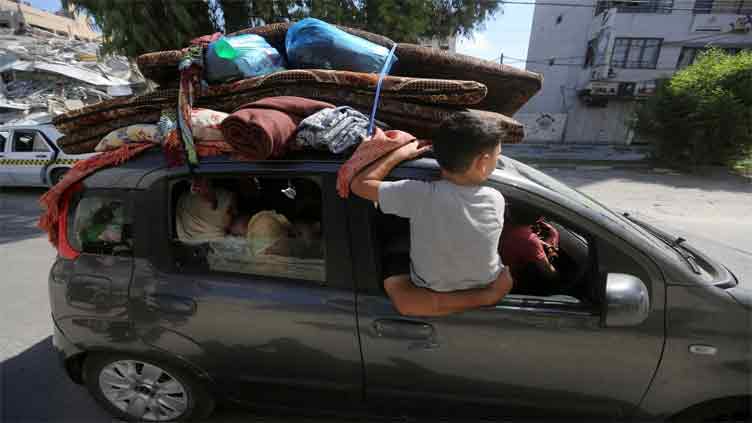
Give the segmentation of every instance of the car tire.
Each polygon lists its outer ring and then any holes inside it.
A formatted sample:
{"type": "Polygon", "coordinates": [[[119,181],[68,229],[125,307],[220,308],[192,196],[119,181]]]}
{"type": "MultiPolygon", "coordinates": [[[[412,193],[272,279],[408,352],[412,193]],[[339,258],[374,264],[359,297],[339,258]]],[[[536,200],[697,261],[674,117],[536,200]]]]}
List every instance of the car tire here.
{"type": "Polygon", "coordinates": [[[85,384],[91,395],[116,418],[128,421],[196,421],[204,419],[213,411],[215,404],[214,400],[202,384],[188,372],[162,362],[124,354],[96,354],[86,358],[83,371],[85,384]]]}
{"type": "Polygon", "coordinates": [[[53,186],[55,185],[63,179],[66,174],[69,170],[68,168],[64,168],[60,169],[54,169],[50,176],[50,185],[53,186]]]}

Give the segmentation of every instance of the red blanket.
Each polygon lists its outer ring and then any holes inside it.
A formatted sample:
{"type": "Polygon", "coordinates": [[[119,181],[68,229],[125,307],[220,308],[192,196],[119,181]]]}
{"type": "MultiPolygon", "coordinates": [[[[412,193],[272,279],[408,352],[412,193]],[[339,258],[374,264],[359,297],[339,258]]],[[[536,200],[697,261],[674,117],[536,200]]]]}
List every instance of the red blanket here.
{"type": "Polygon", "coordinates": [[[236,151],[253,160],[259,160],[282,157],[289,149],[287,144],[293,137],[301,120],[325,108],[333,108],[333,104],[299,97],[282,96],[265,98],[242,106],[224,120],[221,125],[225,141],[233,147],[236,151]]]}
{"type": "Polygon", "coordinates": [[[354,176],[367,166],[381,158],[392,151],[416,139],[416,138],[407,132],[396,130],[390,130],[385,132],[377,127],[372,138],[361,143],[350,159],[341,166],[338,172],[337,187],[338,194],[343,198],[348,198],[350,191],[350,184],[354,176]]]}

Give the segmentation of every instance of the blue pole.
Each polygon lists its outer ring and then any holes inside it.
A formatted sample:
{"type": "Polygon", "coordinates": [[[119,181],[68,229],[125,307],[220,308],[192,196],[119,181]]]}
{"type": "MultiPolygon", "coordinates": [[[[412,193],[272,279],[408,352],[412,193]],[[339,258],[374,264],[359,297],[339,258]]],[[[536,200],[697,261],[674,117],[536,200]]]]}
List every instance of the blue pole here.
{"type": "Polygon", "coordinates": [[[397,45],[398,44],[394,43],[387,56],[384,64],[380,73],[379,78],[376,89],[374,102],[372,108],[369,121],[368,134],[369,137],[373,135],[374,130],[375,118],[379,100],[380,94],[381,89],[384,77],[389,73],[392,64],[392,60],[397,45]]]}

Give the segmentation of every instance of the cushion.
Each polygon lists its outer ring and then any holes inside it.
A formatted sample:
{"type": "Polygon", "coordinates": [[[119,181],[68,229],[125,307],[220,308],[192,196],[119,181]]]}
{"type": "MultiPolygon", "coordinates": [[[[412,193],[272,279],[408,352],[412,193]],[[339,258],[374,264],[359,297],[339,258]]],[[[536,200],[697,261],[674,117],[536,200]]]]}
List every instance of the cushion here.
{"type": "Polygon", "coordinates": [[[114,150],[127,143],[139,143],[144,142],[161,143],[162,136],[157,125],[147,124],[137,124],[118,129],[111,132],[100,141],[95,148],[95,152],[101,152],[114,150]]]}

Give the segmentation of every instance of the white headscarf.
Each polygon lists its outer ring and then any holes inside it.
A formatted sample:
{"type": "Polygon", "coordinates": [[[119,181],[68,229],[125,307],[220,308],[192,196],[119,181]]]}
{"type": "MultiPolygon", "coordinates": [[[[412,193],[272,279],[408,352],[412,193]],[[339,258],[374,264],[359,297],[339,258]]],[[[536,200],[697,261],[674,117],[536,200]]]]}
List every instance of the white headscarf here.
{"type": "Polygon", "coordinates": [[[224,238],[226,234],[227,225],[234,197],[231,192],[217,187],[213,192],[216,197],[217,208],[214,208],[212,202],[206,199],[197,193],[191,192],[184,193],[178,201],[176,215],[176,226],[178,238],[185,242],[208,241],[224,238]]]}

